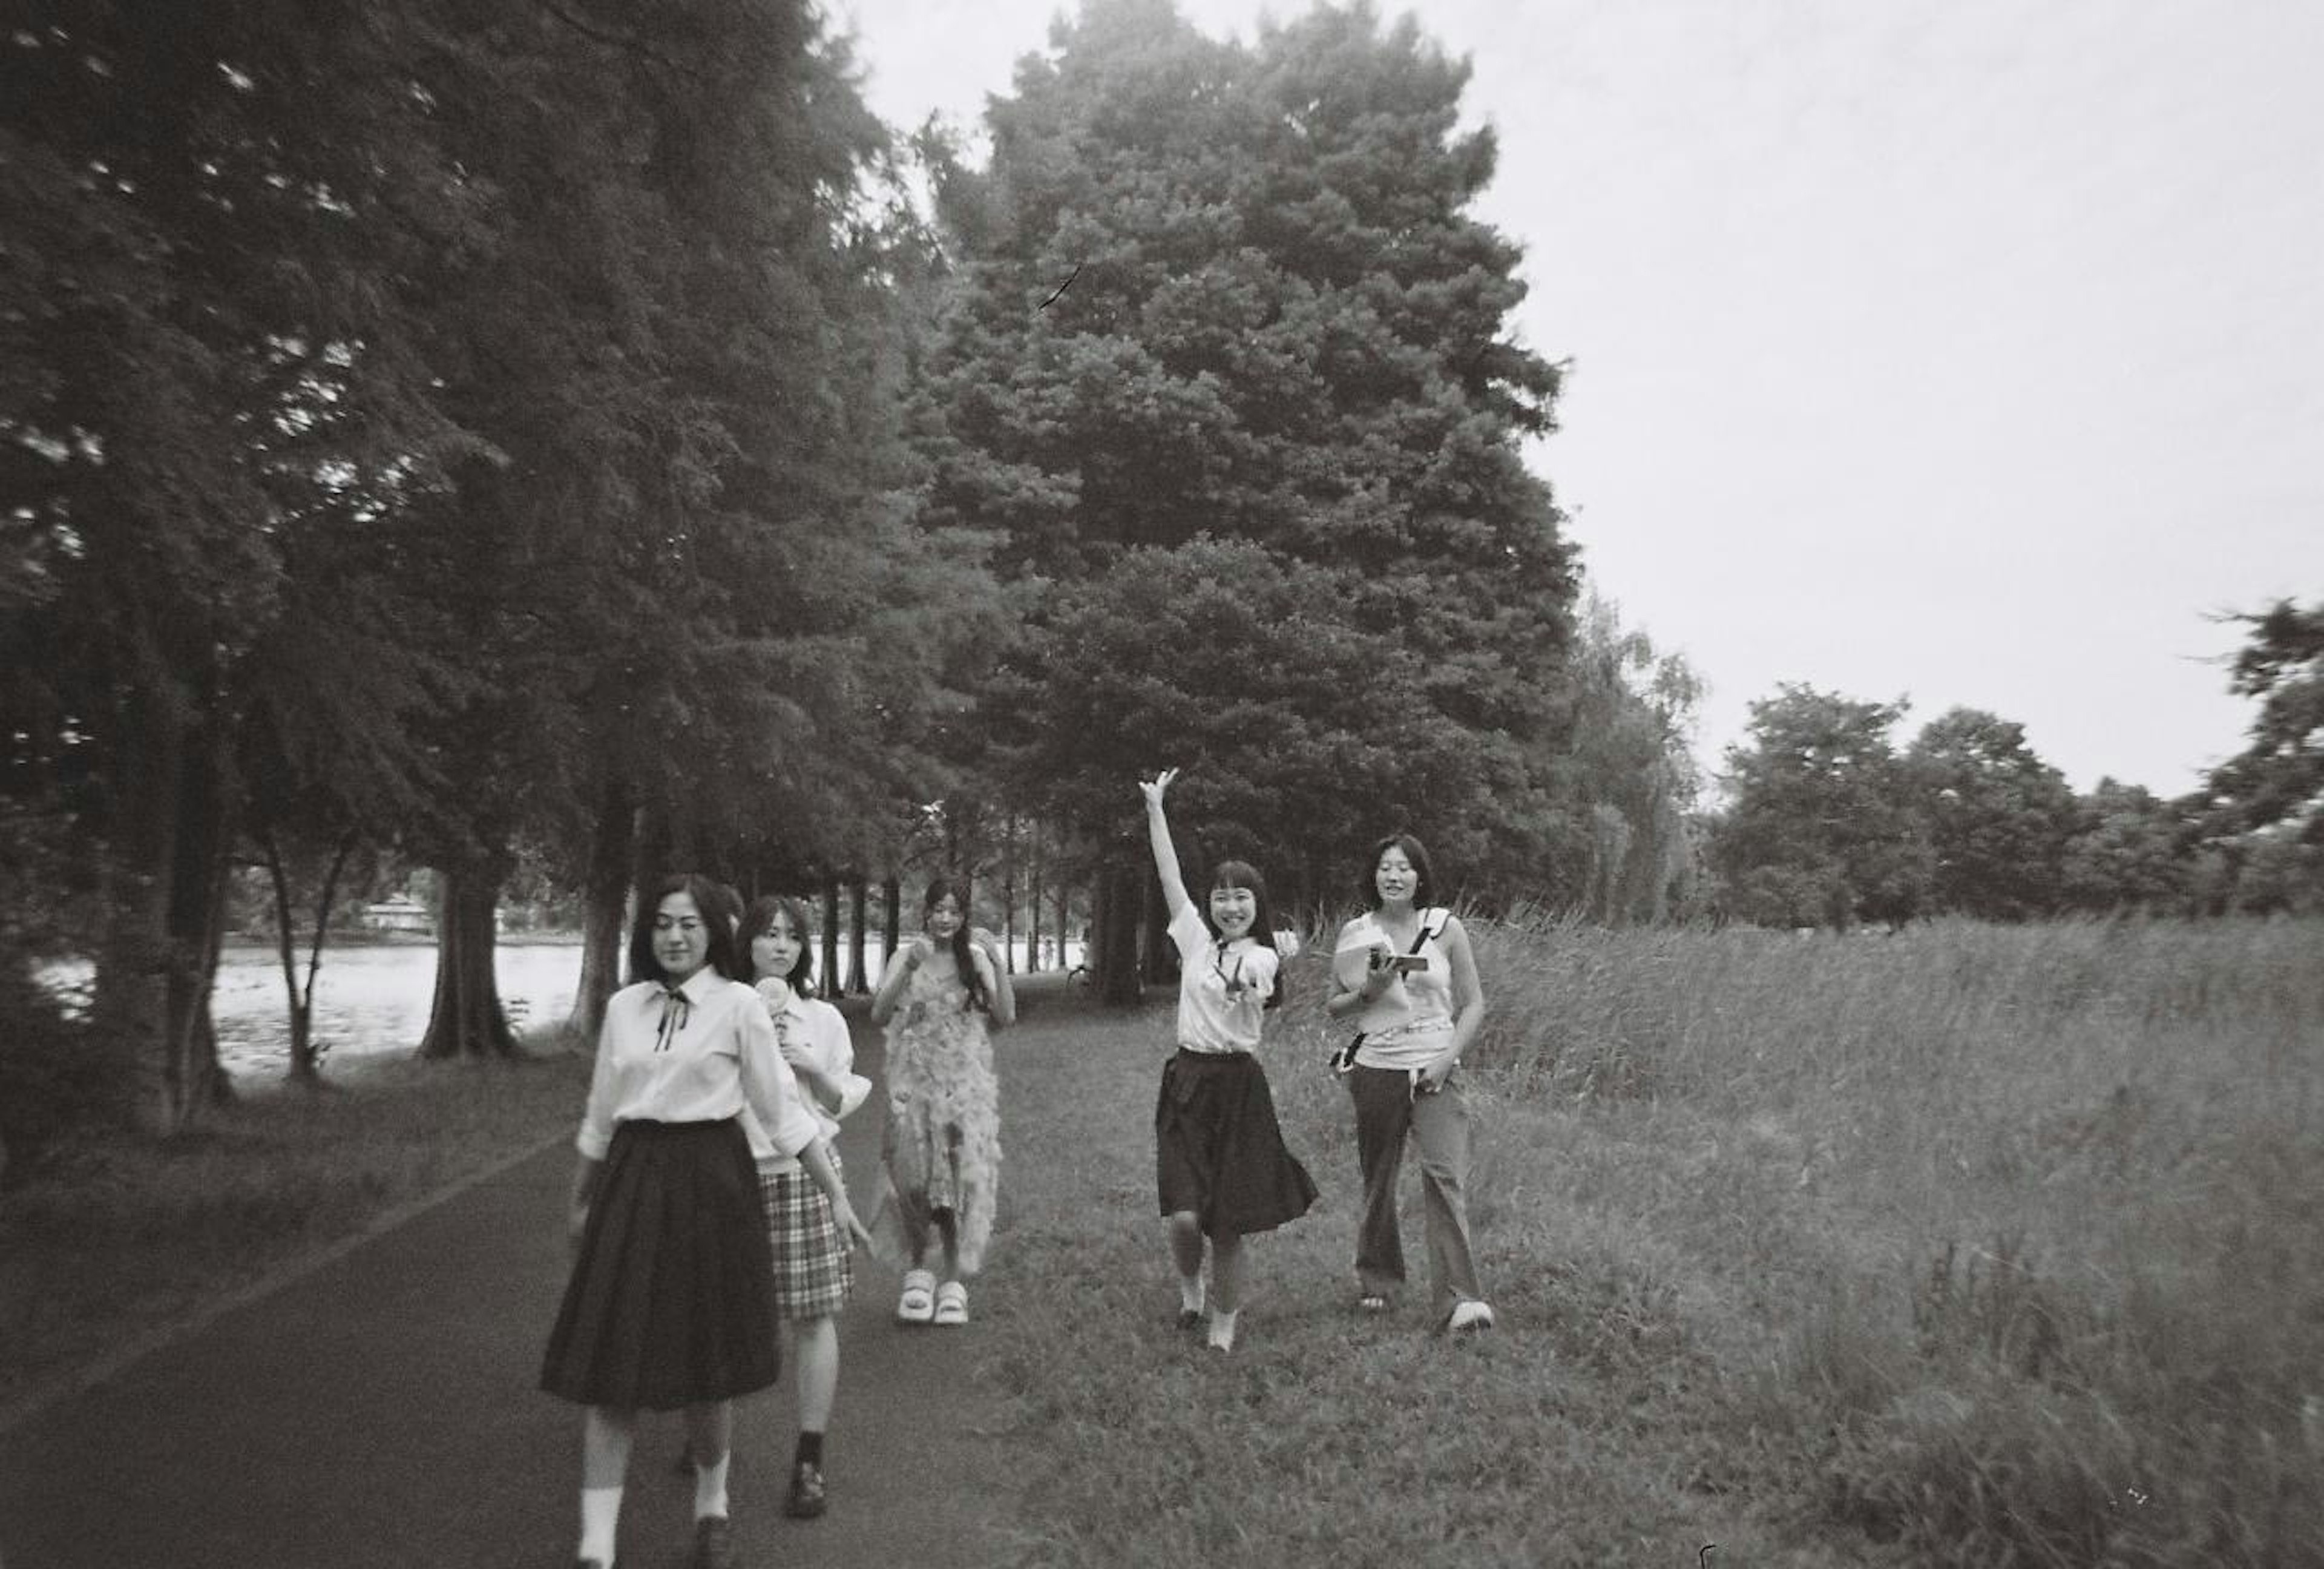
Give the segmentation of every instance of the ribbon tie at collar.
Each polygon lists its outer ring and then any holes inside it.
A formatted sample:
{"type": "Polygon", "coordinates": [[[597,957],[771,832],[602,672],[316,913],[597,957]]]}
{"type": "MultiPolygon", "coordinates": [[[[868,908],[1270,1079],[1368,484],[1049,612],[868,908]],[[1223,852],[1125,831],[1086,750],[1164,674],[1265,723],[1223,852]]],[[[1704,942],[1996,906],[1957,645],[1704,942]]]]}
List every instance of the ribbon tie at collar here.
{"type": "Polygon", "coordinates": [[[668,1049],[678,1033],[683,1030],[690,1016],[690,1001],[681,988],[666,985],[662,988],[663,1002],[654,1050],[658,1052],[668,1049]]]}

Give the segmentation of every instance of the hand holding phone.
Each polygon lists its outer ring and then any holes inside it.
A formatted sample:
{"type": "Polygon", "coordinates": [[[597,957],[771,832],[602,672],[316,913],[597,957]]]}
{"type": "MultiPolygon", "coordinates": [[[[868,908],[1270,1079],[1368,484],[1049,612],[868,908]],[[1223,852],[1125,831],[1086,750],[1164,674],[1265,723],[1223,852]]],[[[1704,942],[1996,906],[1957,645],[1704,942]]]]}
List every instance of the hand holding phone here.
{"type": "Polygon", "coordinates": [[[1395,955],[1389,961],[1388,966],[1400,974],[1408,974],[1427,970],[1429,962],[1425,955],[1417,954],[1395,955]]]}

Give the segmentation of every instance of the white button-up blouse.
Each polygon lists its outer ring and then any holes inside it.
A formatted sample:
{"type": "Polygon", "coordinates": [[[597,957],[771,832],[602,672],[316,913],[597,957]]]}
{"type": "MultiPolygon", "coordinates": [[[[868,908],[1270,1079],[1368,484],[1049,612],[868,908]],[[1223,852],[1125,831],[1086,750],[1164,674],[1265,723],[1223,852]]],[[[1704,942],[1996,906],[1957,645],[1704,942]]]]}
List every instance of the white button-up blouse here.
{"type": "Polygon", "coordinates": [[[781,1057],[768,1011],[750,985],[724,978],[707,965],[683,983],[681,1004],[659,982],[642,982],[620,990],[608,1002],[587,1103],[575,1144],[582,1157],[604,1159],[616,1126],[624,1121],[715,1121],[735,1117],[748,1106],[760,1131],[785,1156],[795,1156],[816,1138],[820,1131],[788,1066],[781,1057]]]}

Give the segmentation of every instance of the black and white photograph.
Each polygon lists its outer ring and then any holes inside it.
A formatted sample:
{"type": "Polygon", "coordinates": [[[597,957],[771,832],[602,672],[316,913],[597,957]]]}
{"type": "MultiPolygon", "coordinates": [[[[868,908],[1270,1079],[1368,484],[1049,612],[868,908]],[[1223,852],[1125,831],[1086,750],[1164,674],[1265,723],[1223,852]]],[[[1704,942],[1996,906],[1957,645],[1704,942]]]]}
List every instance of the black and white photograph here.
{"type": "Polygon", "coordinates": [[[0,1569],[2324,1569],[2324,7],[2243,0],[9,0],[0,27],[0,1569]]]}

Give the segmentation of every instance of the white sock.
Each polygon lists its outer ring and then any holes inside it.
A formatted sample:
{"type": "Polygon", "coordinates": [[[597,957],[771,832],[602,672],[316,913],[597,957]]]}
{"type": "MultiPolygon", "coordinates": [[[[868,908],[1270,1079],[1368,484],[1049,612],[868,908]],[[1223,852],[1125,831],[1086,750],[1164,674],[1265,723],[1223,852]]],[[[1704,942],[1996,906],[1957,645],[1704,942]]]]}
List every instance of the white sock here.
{"type": "Polygon", "coordinates": [[[1203,1278],[1199,1272],[1191,1276],[1179,1277],[1182,1310],[1199,1313],[1204,1306],[1204,1287],[1203,1278]]]}
{"type": "Polygon", "coordinates": [[[1239,1310],[1214,1309],[1211,1316],[1208,1341],[1210,1347],[1223,1351],[1231,1350],[1234,1343],[1239,1310]]]}
{"type": "Polygon", "coordinates": [[[721,1455],[715,1465],[706,1466],[696,1462],[695,1515],[697,1519],[706,1517],[726,1517],[729,1512],[727,1481],[732,1449],[721,1455]]]}
{"type": "Polygon", "coordinates": [[[616,1486],[608,1488],[584,1488],[581,1492],[582,1535],[577,1556],[586,1559],[593,1558],[608,1566],[614,1562],[618,1518],[624,1489],[616,1486]]]}

